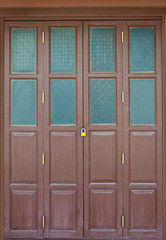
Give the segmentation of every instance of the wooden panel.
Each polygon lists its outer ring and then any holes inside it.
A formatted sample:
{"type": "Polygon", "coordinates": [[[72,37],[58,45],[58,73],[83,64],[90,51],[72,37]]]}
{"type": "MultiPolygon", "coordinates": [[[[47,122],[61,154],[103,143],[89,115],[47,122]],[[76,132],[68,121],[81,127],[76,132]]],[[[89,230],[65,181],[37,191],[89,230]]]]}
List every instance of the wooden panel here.
{"type": "Polygon", "coordinates": [[[60,191],[53,190],[51,193],[50,200],[51,198],[50,211],[50,229],[53,230],[76,230],[76,192],[74,191],[60,191]],[[63,212],[62,210],[63,208],[63,212]]]}
{"type": "Polygon", "coordinates": [[[146,183],[155,182],[156,180],[156,167],[157,163],[156,154],[156,133],[154,132],[130,132],[130,181],[131,183],[135,183],[148,182],[146,183]]]}
{"type": "Polygon", "coordinates": [[[106,182],[117,182],[117,146],[116,148],[117,142],[116,137],[116,133],[115,131],[109,132],[91,132],[90,137],[90,146],[91,150],[90,155],[90,172],[91,182],[101,182],[99,183],[106,182]]]}
{"type": "Polygon", "coordinates": [[[98,0],[97,2],[94,0],[83,0],[85,1],[77,0],[73,0],[69,2],[68,0],[64,0],[59,2],[58,0],[53,0],[55,1],[49,0],[46,2],[43,0],[40,1],[40,3],[36,0],[35,1],[31,0],[27,1],[15,0],[4,0],[6,1],[1,1],[0,6],[1,7],[88,7],[109,7],[107,6],[116,7],[161,7],[165,7],[166,5],[165,1],[163,0],[158,0],[160,1],[154,0],[155,1],[142,0],[136,1],[128,0],[124,2],[123,2],[119,0],[116,1],[116,0],[109,1],[105,0],[98,0]]]}
{"type": "Polygon", "coordinates": [[[62,132],[51,132],[50,135],[50,150],[51,154],[50,165],[50,173],[51,183],[75,183],[76,181],[76,133],[74,132],[70,132],[66,133],[62,132]]]}
{"type": "Polygon", "coordinates": [[[155,229],[156,227],[156,220],[157,222],[156,215],[157,215],[156,210],[157,212],[156,205],[156,190],[131,190],[130,201],[130,214],[131,214],[130,218],[131,220],[130,225],[131,229],[143,229],[141,230],[148,229],[155,229]]]}
{"type": "MultiPolygon", "coordinates": [[[[4,208],[4,238],[29,238],[42,237],[43,233],[42,224],[41,224],[43,213],[43,168],[41,160],[43,149],[43,105],[40,97],[38,97],[32,101],[33,106],[36,105],[36,125],[23,125],[19,123],[20,125],[10,125],[11,108],[10,104],[11,96],[10,85],[11,79],[19,79],[23,81],[34,79],[36,80],[36,96],[40,96],[43,89],[43,77],[42,62],[43,56],[42,33],[42,22],[31,22],[33,21],[25,22],[16,22],[16,21],[5,23],[5,65],[4,88],[4,124],[5,122],[4,131],[4,208]],[[14,28],[37,28],[37,45],[37,74],[11,73],[10,70],[11,55],[10,53],[11,31],[12,26],[14,28]]],[[[20,115],[22,118],[24,111],[20,111],[20,115]]],[[[26,92],[26,86],[22,89],[26,92]]],[[[25,113],[27,111],[25,103],[25,113]]],[[[19,45],[17,51],[20,51],[19,45]]],[[[18,91],[17,96],[20,96],[18,91]]]]}
{"type": "MultiPolygon", "coordinates": [[[[121,40],[122,22],[110,21],[86,21],[84,24],[84,126],[87,131],[87,135],[84,139],[84,223],[84,233],[86,237],[98,237],[102,238],[106,237],[110,238],[117,237],[122,237],[121,219],[122,211],[122,169],[121,164],[122,142],[122,105],[121,101],[122,79],[122,47],[121,40]],[[102,31],[108,27],[115,29],[115,70],[114,67],[114,57],[112,57],[112,66],[100,68],[101,65],[105,60],[108,64],[111,55],[108,56],[108,62],[103,54],[102,50],[94,47],[93,49],[95,56],[92,62],[100,62],[97,71],[89,72],[93,70],[90,66],[92,63],[91,59],[92,53],[92,49],[90,45],[93,39],[95,47],[97,40],[100,48],[101,44],[100,40],[103,36],[102,31]],[[97,101],[91,102],[93,94],[97,100],[102,92],[101,102],[103,102],[103,106],[100,107],[96,104],[96,112],[98,112],[92,122],[92,106],[97,101]],[[115,79],[115,91],[111,96],[111,91],[114,87],[108,90],[108,84],[104,84],[103,79],[115,79]],[[107,106],[107,102],[111,101],[107,99],[106,94],[113,99],[115,95],[115,101],[112,101],[112,105],[115,106],[110,115],[110,106],[107,106]],[[99,85],[91,91],[91,79],[96,79],[93,81],[101,81],[101,85],[99,85]],[[90,31],[90,27],[97,29],[101,29],[101,34],[96,34],[94,38],[91,37],[92,31],[90,31]],[[115,119],[110,117],[107,116],[114,116],[115,113],[115,119]],[[113,72],[106,72],[108,71],[115,71],[113,72]]],[[[110,37],[107,36],[103,42],[105,49],[109,48],[111,45],[110,37]]]]}
{"type": "Polygon", "coordinates": [[[37,230],[37,210],[38,212],[37,203],[37,196],[36,191],[28,190],[12,190],[11,203],[11,209],[10,213],[11,213],[10,217],[11,223],[11,230],[37,230]]]}
{"type": "Polygon", "coordinates": [[[90,228],[93,229],[117,229],[117,220],[117,195],[116,190],[92,190],[90,193],[90,205],[91,203],[90,210],[90,228]]]}
{"type": "Polygon", "coordinates": [[[80,131],[83,125],[82,122],[82,60],[82,22],[76,21],[46,21],[44,24],[45,37],[44,54],[44,88],[46,96],[46,100],[44,106],[44,150],[46,158],[45,157],[44,176],[44,187],[45,191],[44,196],[44,212],[46,219],[46,224],[44,234],[44,238],[78,238],[83,236],[83,165],[83,139],[80,134],[80,131]],[[70,79],[75,80],[75,93],[71,92],[68,87],[61,86],[58,90],[62,93],[59,99],[53,98],[54,94],[51,87],[51,79],[58,79],[59,83],[66,82],[70,79]],[[59,41],[57,46],[60,47],[53,48],[51,44],[51,30],[59,29],[63,33],[71,29],[69,28],[75,28],[76,37],[72,38],[69,34],[63,34],[64,41],[59,41]],[[62,52],[62,59],[65,57],[61,64],[63,68],[52,70],[58,72],[50,72],[51,64],[51,51],[58,51],[62,52]],[[68,60],[68,46],[64,48],[64,42],[67,42],[74,39],[75,45],[73,44],[74,53],[71,62],[75,63],[75,69],[66,69],[68,62],[70,66],[70,57],[68,60]],[[75,107],[75,111],[67,109],[67,104],[71,105],[67,94],[75,97],[74,102],[75,107]],[[60,116],[60,121],[52,121],[52,116],[60,116]],[[65,114],[71,117],[65,122],[65,114]],[[64,111],[58,111],[58,107],[64,111]],[[54,115],[50,114],[54,112],[54,115]]]}
{"type": "Polygon", "coordinates": [[[0,18],[0,53],[1,51],[0,58],[0,160],[0,196],[2,196],[0,199],[0,239],[3,239],[3,213],[4,209],[3,196],[3,189],[4,181],[3,177],[4,161],[4,139],[4,83],[3,79],[4,73],[4,55],[3,57],[4,49],[4,19],[2,18],[0,18]]]}
{"type": "Polygon", "coordinates": [[[37,179],[37,135],[36,133],[28,132],[14,132],[12,133],[11,134],[11,156],[10,154],[11,160],[10,159],[11,164],[11,183],[36,183],[37,179]]]}
{"type": "MultiPolygon", "coordinates": [[[[157,20],[145,21],[128,21],[124,22],[124,34],[125,38],[123,46],[123,86],[125,93],[125,99],[123,115],[124,123],[124,140],[125,162],[123,176],[124,189],[123,202],[123,207],[125,219],[124,237],[131,238],[142,237],[153,238],[157,237],[162,239],[162,97],[161,60],[161,22],[157,20]],[[134,28],[155,27],[155,31],[154,52],[155,50],[154,61],[156,67],[155,72],[143,72],[143,68],[141,69],[142,73],[137,72],[129,73],[130,57],[130,50],[129,52],[130,40],[129,27],[134,28]],[[155,107],[155,124],[146,124],[140,121],[134,124],[130,124],[130,112],[131,102],[130,79],[146,79],[155,79],[155,95],[154,99],[155,107]]],[[[139,114],[135,111],[139,118],[139,114]]],[[[136,102],[139,106],[139,101],[136,102]]]]}

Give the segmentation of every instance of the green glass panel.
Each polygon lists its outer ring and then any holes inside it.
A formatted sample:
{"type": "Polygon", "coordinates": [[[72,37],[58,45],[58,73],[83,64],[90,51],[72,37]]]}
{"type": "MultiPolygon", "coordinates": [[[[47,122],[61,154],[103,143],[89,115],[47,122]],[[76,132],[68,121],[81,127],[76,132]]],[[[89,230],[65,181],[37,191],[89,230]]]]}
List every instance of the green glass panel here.
{"type": "Polygon", "coordinates": [[[131,79],[130,82],[130,123],[133,124],[155,124],[155,80],[153,79],[131,79]]]}
{"type": "Polygon", "coordinates": [[[154,28],[151,27],[151,28],[146,27],[142,28],[138,27],[136,28],[130,28],[130,72],[154,72],[155,67],[154,66],[154,30],[155,32],[154,28]]]}
{"type": "Polygon", "coordinates": [[[75,72],[76,52],[76,29],[74,28],[51,28],[51,72],[75,72]]]}
{"type": "Polygon", "coordinates": [[[76,112],[75,108],[76,102],[75,97],[76,99],[75,86],[75,80],[73,79],[52,79],[51,82],[51,124],[75,124],[76,120],[75,119],[76,112]]]}
{"type": "Polygon", "coordinates": [[[12,80],[11,83],[11,124],[14,125],[36,125],[36,80],[12,80]]]}
{"type": "Polygon", "coordinates": [[[91,27],[90,30],[90,71],[93,72],[115,72],[115,29],[111,27],[91,27]]]}
{"type": "Polygon", "coordinates": [[[91,124],[115,124],[115,79],[91,79],[90,82],[90,120],[91,124]]]}
{"type": "Polygon", "coordinates": [[[11,58],[12,64],[12,72],[15,73],[35,73],[36,71],[36,29],[31,29],[27,28],[25,29],[17,28],[19,29],[13,28],[12,31],[12,47],[11,51],[12,59],[11,58]]]}

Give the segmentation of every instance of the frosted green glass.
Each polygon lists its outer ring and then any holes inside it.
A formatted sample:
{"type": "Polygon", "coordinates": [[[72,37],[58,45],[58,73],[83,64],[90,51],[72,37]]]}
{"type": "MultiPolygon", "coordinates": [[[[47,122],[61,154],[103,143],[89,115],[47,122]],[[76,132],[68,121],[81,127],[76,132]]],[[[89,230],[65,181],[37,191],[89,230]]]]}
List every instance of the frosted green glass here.
{"type": "Polygon", "coordinates": [[[71,124],[71,125],[75,124],[76,120],[75,121],[76,109],[76,102],[75,97],[76,99],[75,86],[75,80],[73,79],[52,79],[51,82],[51,124],[71,124]]]}
{"type": "Polygon", "coordinates": [[[51,28],[51,72],[75,72],[76,52],[76,29],[74,28],[51,28]]]}
{"type": "Polygon", "coordinates": [[[155,62],[154,57],[154,36],[155,32],[154,28],[150,27],[133,27],[135,28],[130,28],[129,32],[130,34],[130,72],[154,72],[155,68],[154,63],[155,62]]]}
{"type": "Polygon", "coordinates": [[[153,79],[131,79],[130,82],[130,123],[133,124],[155,124],[155,80],[153,79]]]}
{"type": "Polygon", "coordinates": [[[90,71],[93,72],[115,72],[115,29],[111,27],[91,27],[90,30],[90,71]]]}
{"type": "Polygon", "coordinates": [[[90,79],[90,123],[93,124],[115,124],[115,79],[90,79]]]}
{"type": "Polygon", "coordinates": [[[12,43],[11,48],[12,46],[11,52],[12,72],[15,73],[35,73],[36,71],[36,29],[32,29],[26,28],[25,29],[19,28],[13,28],[12,31],[12,43]]]}
{"type": "Polygon", "coordinates": [[[14,125],[36,125],[36,80],[12,80],[11,83],[11,124],[14,125]]]}

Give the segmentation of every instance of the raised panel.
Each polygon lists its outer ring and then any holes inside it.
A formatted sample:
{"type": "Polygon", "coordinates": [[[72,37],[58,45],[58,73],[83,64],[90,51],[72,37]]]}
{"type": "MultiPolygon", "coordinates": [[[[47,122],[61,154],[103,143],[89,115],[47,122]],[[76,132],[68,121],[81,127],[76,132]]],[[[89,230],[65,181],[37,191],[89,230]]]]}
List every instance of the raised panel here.
{"type": "Polygon", "coordinates": [[[77,168],[76,161],[77,158],[76,153],[76,140],[77,142],[76,133],[74,132],[52,132],[50,136],[50,151],[51,155],[50,168],[50,179],[51,183],[75,183],[76,181],[76,166],[77,168]]]}
{"type": "Polygon", "coordinates": [[[11,148],[10,161],[11,167],[10,165],[11,173],[11,182],[14,183],[36,183],[37,179],[37,133],[33,132],[12,132],[10,136],[11,140],[11,144],[10,148],[11,148]]]}
{"type": "Polygon", "coordinates": [[[11,230],[37,230],[37,195],[36,191],[28,190],[12,190],[11,195],[11,209],[10,214],[11,230]]]}
{"type": "Polygon", "coordinates": [[[76,230],[76,192],[74,191],[53,190],[50,194],[51,194],[50,199],[51,202],[50,207],[50,229],[53,230],[76,230]]]}
{"type": "Polygon", "coordinates": [[[91,190],[90,195],[90,229],[115,229],[117,228],[116,224],[117,212],[117,195],[116,190],[91,190]]]}
{"type": "Polygon", "coordinates": [[[116,182],[117,180],[117,144],[116,133],[115,131],[109,132],[91,132],[90,137],[90,181],[93,182],[98,182],[102,183],[107,182],[116,182]]]}
{"type": "Polygon", "coordinates": [[[155,182],[156,180],[156,160],[157,162],[156,155],[156,134],[154,131],[146,132],[140,131],[142,132],[131,132],[130,135],[130,182],[135,183],[144,183],[142,182],[148,183],[155,182]]]}
{"type": "Polygon", "coordinates": [[[133,229],[155,229],[156,227],[156,218],[157,214],[156,203],[156,190],[131,190],[130,197],[130,228],[133,229]]]}

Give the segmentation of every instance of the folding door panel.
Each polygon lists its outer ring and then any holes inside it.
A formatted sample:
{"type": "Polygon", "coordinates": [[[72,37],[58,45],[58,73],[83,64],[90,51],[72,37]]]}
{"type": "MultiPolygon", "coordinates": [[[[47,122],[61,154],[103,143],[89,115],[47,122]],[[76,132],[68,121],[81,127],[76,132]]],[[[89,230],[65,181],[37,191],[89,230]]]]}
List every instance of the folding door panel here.
{"type": "Polygon", "coordinates": [[[69,22],[71,21],[61,22],[56,22],[44,22],[44,28],[46,37],[45,40],[44,76],[45,100],[44,119],[45,129],[44,135],[45,155],[44,184],[44,214],[46,218],[46,223],[44,236],[57,238],[66,237],[78,237],[83,235],[83,148],[83,141],[80,135],[80,131],[82,126],[82,42],[82,22],[69,22]]]}
{"type": "Polygon", "coordinates": [[[84,225],[84,230],[85,236],[92,237],[105,237],[122,236],[121,220],[122,208],[122,169],[121,164],[122,142],[122,105],[121,101],[122,79],[122,49],[121,36],[122,26],[121,22],[112,22],[85,22],[84,25],[84,126],[87,131],[87,135],[84,139],[84,225]]]}
{"type": "Polygon", "coordinates": [[[43,109],[41,100],[42,84],[43,80],[42,65],[43,52],[41,40],[42,32],[42,23],[36,22],[7,22],[5,25],[5,96],[5,105],[4,109],[5,113],[5,135],[4,176],[4,189],[5,193],[4,204],[5,208],[4,212],[4,232],[5,237],[12,238],[42,237],[43,233],[42,228],[43,202],[43,168],[41,162],[43,143],[43,109]]]}
{"type": "Polygon", "coordinates": [[[123,79],[125,95],[125,100],[123,113],[124,119],[124,135],[123,139],[124,143],[125,161],[123,179],[124,186],[123,205],[125,220],[124,237],[162,237],[162,102],[161,79],[161,25],[160,21],[130,21],[124,23],[124,29],[123,68],[123,79]]]}

